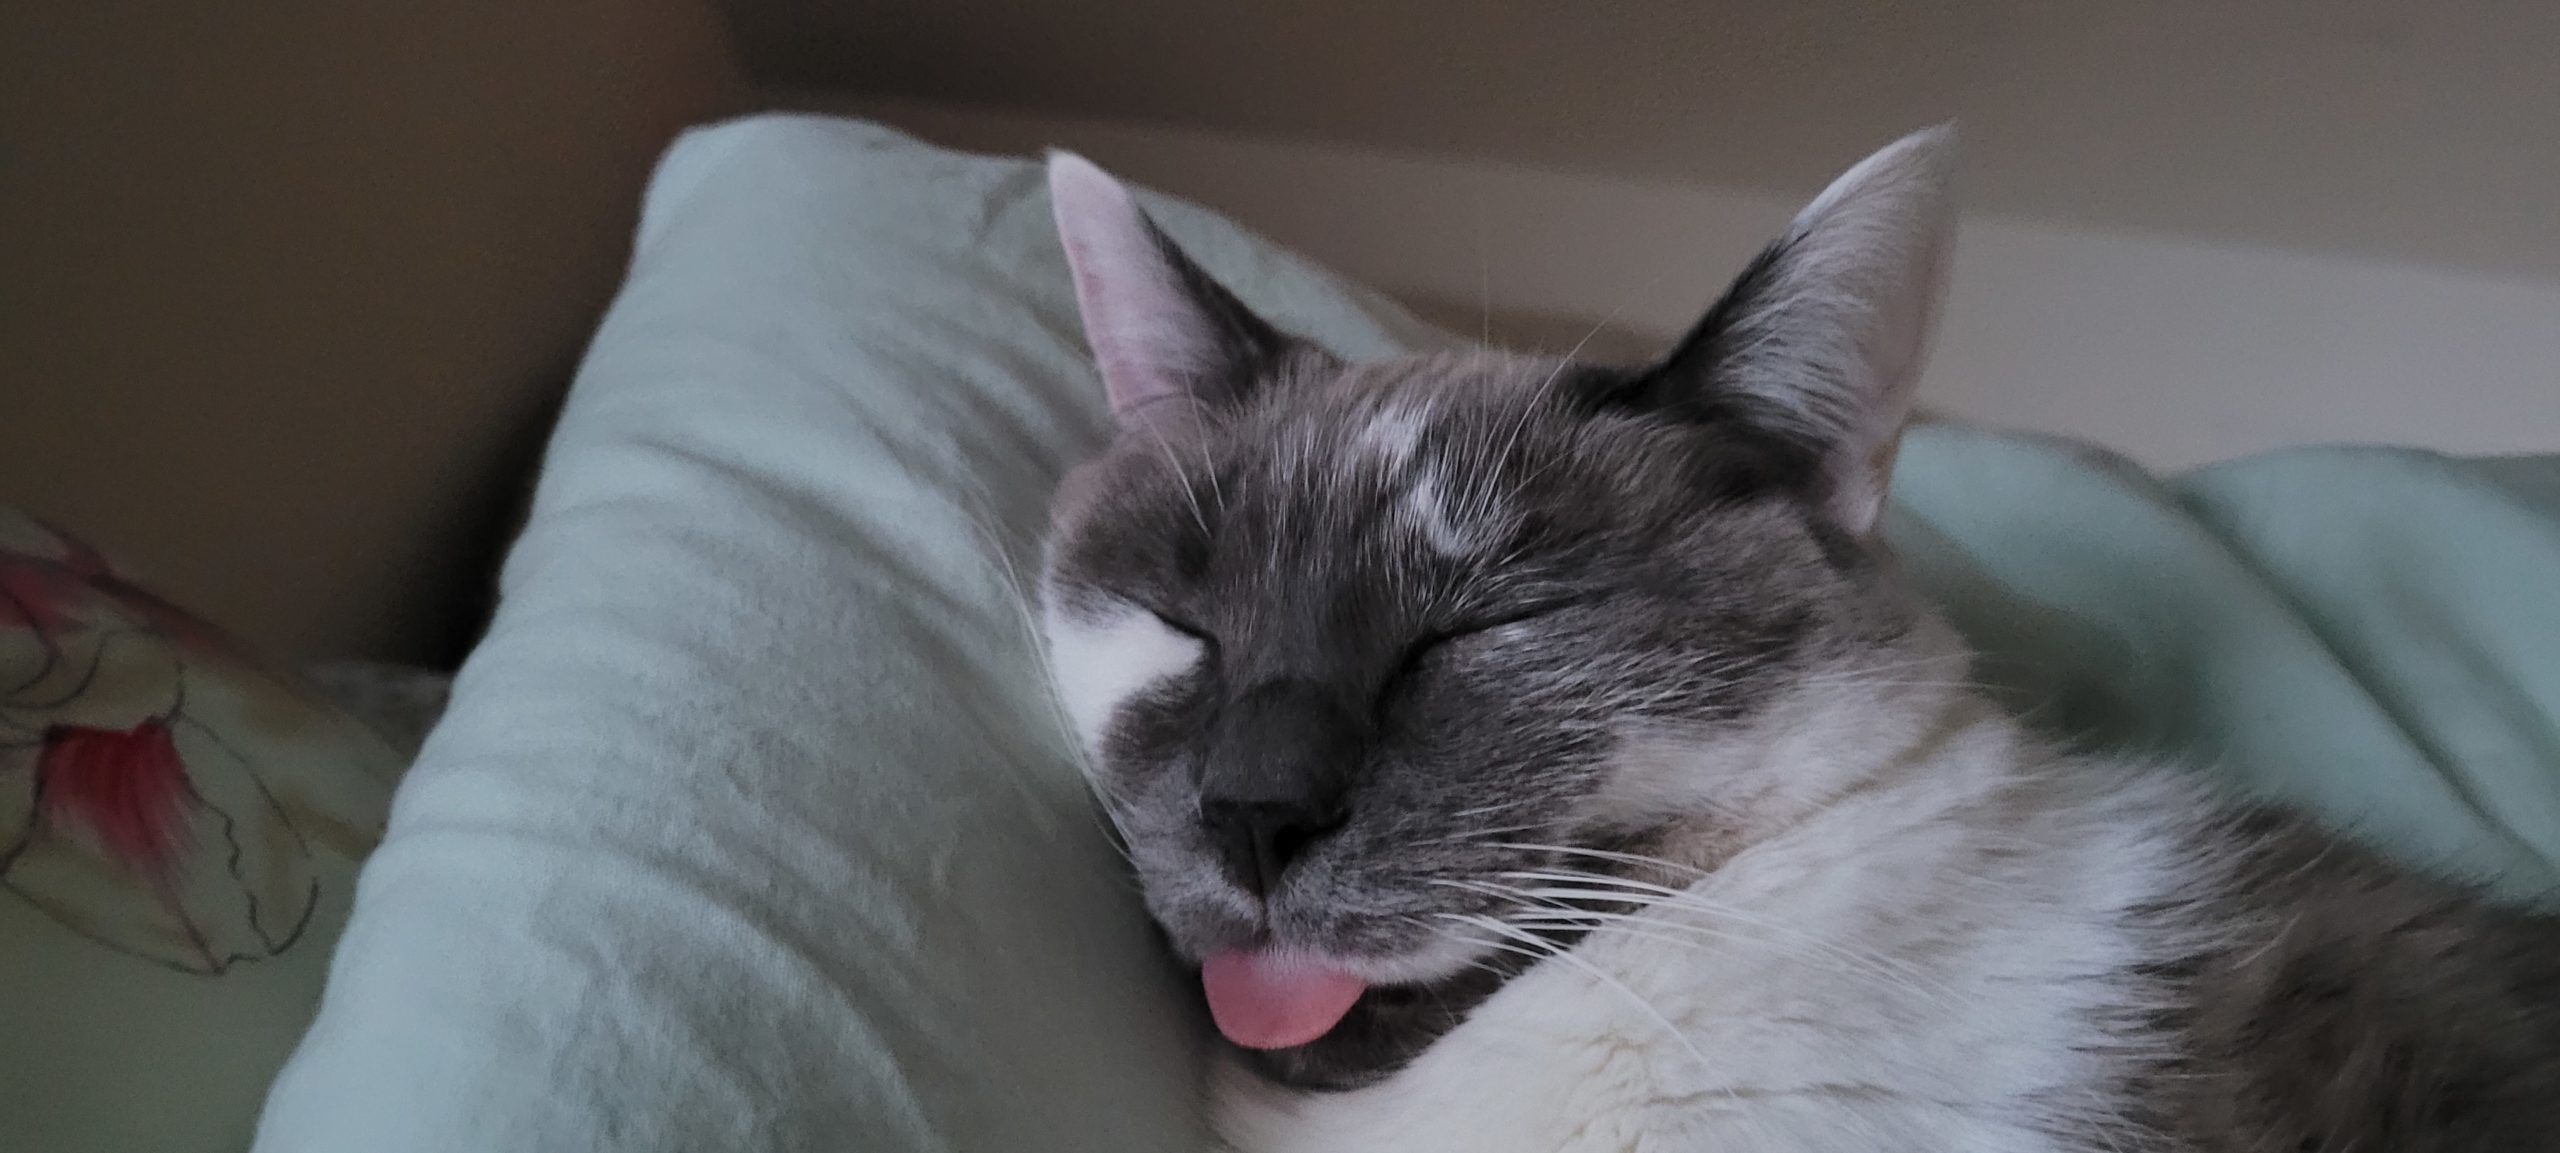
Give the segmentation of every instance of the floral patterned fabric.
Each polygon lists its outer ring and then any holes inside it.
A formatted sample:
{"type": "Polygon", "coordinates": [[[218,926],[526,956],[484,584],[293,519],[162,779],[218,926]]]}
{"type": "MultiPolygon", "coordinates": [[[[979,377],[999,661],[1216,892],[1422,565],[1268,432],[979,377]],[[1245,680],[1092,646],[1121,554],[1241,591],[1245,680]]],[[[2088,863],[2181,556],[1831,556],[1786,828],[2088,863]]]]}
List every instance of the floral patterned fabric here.
{"type": "Polygon", "coordinates": [[[299,681],[253,657],[235,641],[121,576],[89,547],[28,517],[0,508],[0,891],[0,1016],[22,1023],[0,1032],[0,1147],[56,1150],[236,1148],[245,1145],[264,1085],[315,1005],[326,955],[342,920],[355,865],[375,845],[404,756],[299,681]]]}

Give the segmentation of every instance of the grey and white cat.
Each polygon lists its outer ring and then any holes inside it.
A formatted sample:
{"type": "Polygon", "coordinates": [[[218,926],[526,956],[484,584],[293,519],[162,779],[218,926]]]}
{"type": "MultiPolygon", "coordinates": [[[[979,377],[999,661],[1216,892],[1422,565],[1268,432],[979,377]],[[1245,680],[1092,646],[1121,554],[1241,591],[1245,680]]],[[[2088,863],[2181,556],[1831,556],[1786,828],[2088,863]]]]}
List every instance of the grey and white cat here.
{"type": "Polygon", "coordinates": [[[2387,1151],[2560,1149],[2560,929],[2452,884],[2402,873],[2288,815],[2228,799],[2179,771],[2059,753],[1965,686],[1968,654],[1894,579],[1873,533],[1950,254],[1949,137],[1928,131],[1859,163],[1803,212],[1664,361],[1636,370],[1484,352],[1349,364],[1273,328],[1184,258],[1109,175],[1072,155],[1052,159],[1054,209],[1120,434],[1057,497],[1041,598],[1053,676],[1162,929],[1201,972],[1212,1015],[1230,1040],[1211,1106],[1225,1139],[1251,1153],[1561,1150],[2387,1151]]]}

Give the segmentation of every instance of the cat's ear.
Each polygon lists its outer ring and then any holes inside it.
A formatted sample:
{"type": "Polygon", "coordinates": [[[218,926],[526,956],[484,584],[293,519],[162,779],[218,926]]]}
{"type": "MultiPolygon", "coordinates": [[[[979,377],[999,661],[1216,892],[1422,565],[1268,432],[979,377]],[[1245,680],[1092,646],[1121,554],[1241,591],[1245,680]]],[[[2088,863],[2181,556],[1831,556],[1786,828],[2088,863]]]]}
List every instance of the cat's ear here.
{"type": "Polygon", "coordinates": [[[1815,486],[1823,507],[1840,526],[1860,535],[1871,531],[1882,505],[1899,437],[1909,417],[1944,288],[1956,226],[1949,193],[1955,138],[1951,125],[1906,136],[1847,171],[1798,215],[1780,239],[1763,251],[1666,360],[1646,374],[1639,389],[1653,400],[1743,422],[1787,457],[1815,486]]]}
{"type": "Polygon", "coordinates": [[[1127,188],[1102,169],[1079,156],[1060,151],[1048,157],[1048,181],[1056,224],[1070,267],[1087,337],[1104,380],[1112,413],[1123,427],[1185,419],[1201,405],[1215,406],[1235,400],[1256,375],[1294,348],[1293,340],[1270,325],[1189,260],[1145,214],[1127,188]]]}

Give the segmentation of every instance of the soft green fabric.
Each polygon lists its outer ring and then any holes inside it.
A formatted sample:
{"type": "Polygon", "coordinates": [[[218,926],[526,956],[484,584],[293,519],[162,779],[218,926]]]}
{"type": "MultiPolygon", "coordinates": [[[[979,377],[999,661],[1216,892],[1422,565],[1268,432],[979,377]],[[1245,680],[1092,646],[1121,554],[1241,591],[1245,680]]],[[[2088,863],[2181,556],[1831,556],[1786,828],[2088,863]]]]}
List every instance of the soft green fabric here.
{"type": "Polygon", "coordinates": [[[1912,433],[1897,474],[1889,535],[1910,574],[1983,652],[1976,673],[2039,726],[2091,748],[2150,752],[2199,765],[2251,789],[2306,807],[2418,864],[2491,877],[2516,896],[2541,896],[2560,878],[2560,457],[2465,461],[2406,449],[2299,449],[2221,465],[2163,483],[2113,457],[2069,443],[1933,426],[1912,433]]]}
{"type": "MultiPolygon", "coordinates": [[[[592,343],[551,441],[531,514],[505,565],[500,612],[455,682],[451,707],[402,783],[383,848],[368,860],[318,1017],[271,1092],[256,1147],[281,1153],[507,1153],[884,1150],[1171,1153],[1199,1148],[1197,995],[1159,950],[1079,776],[1031,644],[1019,588],[1060,473],[1099,446],[1108,424],[1036,163],[937,151],[870,124],[772,115],[694,131],[668,153],[651,185],[630,276],[592,343]]],[[[1165,229],[1281,321],[1353,355],[1378,356],[1432,337],[1406,317],[1195,207],[1157,202],[1165,229]]]]}

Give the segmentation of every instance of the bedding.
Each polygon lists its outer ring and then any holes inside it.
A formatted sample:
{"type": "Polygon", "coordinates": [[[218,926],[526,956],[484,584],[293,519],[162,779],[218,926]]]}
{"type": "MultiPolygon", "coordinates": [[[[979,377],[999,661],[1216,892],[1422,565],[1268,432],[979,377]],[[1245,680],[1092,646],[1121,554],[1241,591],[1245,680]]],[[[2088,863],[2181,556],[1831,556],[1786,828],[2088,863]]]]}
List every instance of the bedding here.
{"type": "MultiPolygon", "coordinates": [[[[869,123],[766,115],[691,132],[664,159],[652,183],[627,284],[599,330],[554,435],[528,524],[505,566],[500,610],[396,798],[385,843],[366,865],[318,1018],[272,1090],[257,1142],[269,1151],[834,1149],[1191,1151],[1206,1145],[1194,1105],[1205,1026],[1184,980],[1163,959],[1082,787],[1023,620],[1023,587],[1051,487],[1104,436],[1104,416],[1035,163],[939,151],[869,123]]],[[[2313,808],[2414,859],[2543,893],[2559,860],[2560,461],[2463,461],[2386,449],[2299,451],[2164,480],[2082,446],[1939,425],[1916,430],[1901,456],[1888,532],[1906,567],[1986,652],[1977,674],[2020,709],[2072,739],[2155,751],[2313,808]]],[[[1155,199],[1160,222],[1212,273],[1278,322],[1355,357],[1441,343],[1402,313],[1193,206],[1155,199]]]]}
{"type": "Polygon", "coordinates": [[[2466,460],[2392,447],[2325,447],[2274,452],[2160,480],[2094,449],[2035,438],[1943,427],[1914,430],[1897,471],[1888,539],[1912,576],[1981,652],[1975,674],[2050,733],[2108,748],[2152,751],[2323,816],[2415,864],[2482,878],[2515,899],[2549,898],[2560,886],[2560,581],[2560,457],[2466,460]]]}
{"type": "Polygon", "coordinates": [[[361,858],[375,842],[403,757],[361,719],[312,686],[118,572],[92,548],[25,515],[0,508],[0,1148],[58,1153],[218,1153],[246,1146],[268,1083],[311,1017],[361,858]]]}

